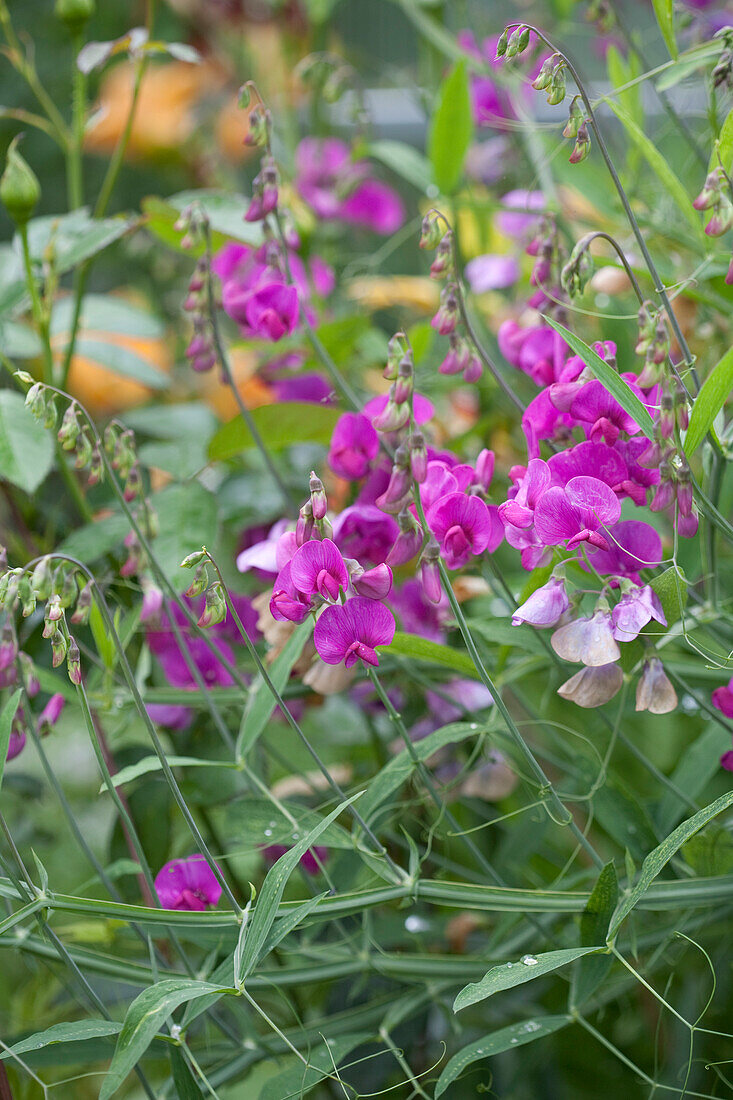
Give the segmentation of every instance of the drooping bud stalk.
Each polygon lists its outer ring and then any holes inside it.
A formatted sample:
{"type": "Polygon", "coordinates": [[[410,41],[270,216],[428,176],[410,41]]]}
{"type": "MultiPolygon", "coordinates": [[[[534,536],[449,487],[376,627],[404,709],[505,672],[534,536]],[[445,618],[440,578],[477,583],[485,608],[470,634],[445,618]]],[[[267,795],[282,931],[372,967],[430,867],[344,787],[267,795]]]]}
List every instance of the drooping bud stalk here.
{"type": "Polygon", "coordinates": [[[412,559],[421,549],[423,542],[423,533],[422,528],[410,508],[405,508],[398,514],[399,533],[396,541],[386,558],[386,563],[394,569],[412,559]]]}
{"type": "Polygon", "coordinates": [[[504,55],[506,59],[510,59],[524,51],[529,43],[529,30],[526,26],[520,25],[514,29],[508,38],[505,46],[504,55]]]}
{"type": "Polygon", "coordinates": [[[419,431],[414,431],[411,435],[409,440],[410,458],[410,465],[413,479],[419,484],[423,484],[427,476],[428,453],[424,435],[419,431]]]}
{"type": "Polygon", "coordinates": [[[207,560],[207,552],[203,549],[198,551],[193,552],[185,557],[180,564],[180,568],[190,569],[200,565],[207,560]]]}
{"type": "Polygon", "coordinates": [[[124,485],[123,493],[125,501],[129,503],[133,502],[142,492],[142,480],[139,466],[137,463],[130,469],[124,485]]]}
{"type": "Polygon", "coordinates": [[[19,581],[18,590],[18,597],[21,604],[22,611],[22,615],[25,619],[35,612],[36,604],[36,594],[32,586],[30,577],[25,572],[19,581]]]}
{"type": "Polygon", "coordinates": [[[590,136],[587,124],[584,120],[578,128],[575,145],[569,159],[569,163],[576,164],[585,160],[589,153],[591,147],[590,136]]]}
{"type": "Polygon", "coordinates": [[[18,651],[16,638],[14,629],[10,622],[6,622],[0,634],[0,670],[4,670],[10,667],[15,661],[18,651]]]}
{"type": "Polygon", "coordinates": [[[565,62],[562,58],[553,71],[551,81],[547,95],[547,103],[550,105],[556,105],[564,101],[566,93],[565,62]]]}
{"type": "Polygon", "coordinates": [[[594,270],[593,260],[590,254],[589,245],[593,234],[588,234],[576,243],[567,262],[561,270],[560,279],[561,285],[571,299],[582,293],[594,270]]]}
{"type": "Polygon", "coordinates": [[[431,321],[431,327],[442,335],[448,335],[454,332],[460,317],[459,301],[455,284],[450,283],[442,290],[439,309],[431,321]]]}
{"type": "Polygon", "coordinates": [[[669,439],[673,437],[676,421],[673,396],[666,387],[661,395],[660,404],[660,408],[657,423],[660,435],[665,439],[669,439]]]}
{"type": "Polygon", "coordinates": [[[446,231],[444,223],[440,215],[435,211],[430,211],[424,216],[421,227],[421,234],[419,242],[419,247],[427,250],[433,250],[438,247],[444,236],[446,231]]]}
{"type": "Polygon", "coordinates": [[[256,105],[250,112],[248,119],[248,131],[244,139],[244,144],[251,147],[262,147],[267,145],[268,141],[268,134],[270,126],[270,112],[260,105],[256,105]]]}
{"type": "Polygon", "coordinates": [[[68,646],[66,655],[67,669],[70,681],[78,687],[81,683],[81,673],[80,654],[78,646],[74,638],[70,635],[68,641],[68,646]]]}
{"type": "Polygon", "coordinates": [[[623,671],[617,663],[612,663],[601,666],[585,667],[569,679],[558,689],[558,693],[562,698],[571,701],[584,708],[594,708],[605,704],[616,695],[623,685],[623,671]]]}
{"type": "Polygon", "coordinates": [[[315,521],[319,522],[325,518],[328,508],[328,499],[322,482],[315,472],[311,470],[309,485],[312,514],[315,521]]]}
{"type": "Polygon", "coordinates": [[[214,581],[206,591],[205,604],[204,610],[198,620],[198,626],[204,629],[224,621],[227,615],[227,605],[223,587],[219,581],[214,581]]]}
{"type": "Polygon", "coordinates": [[[706,178],[703,188],[692,204],[695,209],[701,211],[711,211],[711,216],[705,227],[705,233],[710,236],[719,236],[726,232],[733,224],[733,204],[731,200],[731,183],[723,167],[719,165],[712,170],[706,178]]]}
{"type": "Polygon", "coordinates": [[[77,439],[75,451],[75,462],[74,464],[76,469],[82,469],[88,465],[91,461],[93,453],[93,444],[91,439],[86,431],[82,430],[77,439]]]}
{"type": "Polygon", "coordinates": [[[409,348],[406,337],[402,332],[398,332],[389,340],[387,360],[383,374],[383,378],[393,381],[397,378],[399,365],[401,361],[408,353],[409,348]]]}
{"type": "Polygon", "coordinates": [[[202,594],[208,586],[209,580],[206,563],[202,561],[197,567],[192,582],[184,594],[189,598],[195,598],[202,594]]]}
{"type": "Polygon", "coordinates": [[[45,419],[46,411],[46,387],[41,383],[36,382],[31,386],[26,395],[25,402],[26,407],[37,420],[41,420],[45,419]]]}
{"type": "Polygon", "coordinates": [[[70,620],[73,625],[85,625],[88,623],[93,600],[93,585],[92,581],[88,581],[82,588],[77,598],[75,610],[71,616],[70,620]]]}
{"type": "Polygon", "coordinates": [[[453,275],[454,271],[453,238],[452,230],[447,230],[442,237],[437,247],[435,259],[433,261],[430,268],[430,276],[437,279],[447,277],[453,275]]]}
{"type": "Polygon", "coordinates": [[[676,418],[678,426],[681,431],[687,431],[689,424],[689,407],[687,395],[684,387],[678,379],[675,379],[674,404],[676,418]]]}
{"type": "Polygon", "coordinates": [[[16,135],[8,147],[5,171],[0,178],[0,199],[12,220],[19,226],[25,226],[32,216],[41,196],[41,189],[38,179],[33,171],[18,151],[20,135],[16,135]]]}
{"type": "Polygon", "coordinates": [[[68,406],[64,414],[57,436],[59,442],[64,450],[73,450],[81,430],[81,426],[78,419],[78,408],[75,402],[71,402],[68,406]]]}
{"type": "Polygon", "coordinates": [[[497,42],[496,51],[496,61],[506,55],[508,42],[508,28],[505,28],[502,32],[497,42]]]}
{"type": "Polygon", "coordinates": [[[568,139],[573,139],[577,136],[579,129],[585,118],[584,104],[580,95],[575,95],[570,103],[568,121],[563,129],[562,136],[568,139]]]}
{"type": "Polygon", "coordinates": [[[404,427],[410,419],[410,401],[396,402],[394,393],[397,383],[393,383],[390,389],[388,400],[382,412],[372,419],[372,426],[379,432],[394,432],[404,427]]]}
{"type": "Polygon", "coordinates": [[[462,335],[454,331],[450,336],[449,345],[449,350],[439,367],[439,373],[447,375],[456,375],[464,372],[468,366],[471,356],[471,347],[462,335]]]}
{"type": "Polygon", "coordinates": [[[261,169],[255,178],[252,185],[252,198],[249,206],[245,214],[245,221],[250,222],[261,221],[277,208],[278,196],[279,175],[274,159],[268,155],[263,158],[261,169]]]}
{"type": "Polygon", "coordinates": [[[421,554],[419,565],[421,579],[426,598],[432,603],[437,604],[442,600],[442,589],[439,565],[440,548],[436,539],[431,535],[421,554]]]}
{"type": "Polygon", "coordinates": [[[532,87],[538,91],[545,91],[551,86],[553,75],[559,58],[559,54],[553,54],[542,62],[540,70],[532,83],[532,87]]]}
{"type": "Polygon", "coordinates": [[[100,483],[104,477],[104,465],[101,450],[99,444],[95,443],[89,463],[88,480],[88,485],[92,487],[100,483]]]}

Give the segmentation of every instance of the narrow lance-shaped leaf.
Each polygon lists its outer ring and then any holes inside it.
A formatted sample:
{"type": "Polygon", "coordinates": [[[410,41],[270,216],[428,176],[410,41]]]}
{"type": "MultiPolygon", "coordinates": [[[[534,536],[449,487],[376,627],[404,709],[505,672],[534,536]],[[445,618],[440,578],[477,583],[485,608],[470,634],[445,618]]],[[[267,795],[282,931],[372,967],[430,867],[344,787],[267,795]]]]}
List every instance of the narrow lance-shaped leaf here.
{"type": "Polygon", "coordinates": [[[464,1071],[468,1066],[477,1061],[532,1042],[556,1031],[572,1022],[572,1017],[565,1015],[555,1015],[522,1021],[497,1030],[466,1046],[451,1058],[442,1072],[436,1086],[435,1093],[436,1100],[444,1094],[449,1087],[464,1071]]]}
{"type": "Polygon", "coordinates": [[[267,874],[250,923],[249,931],[242,948],[239,960],[240,966],[239,981],[244,982],[256,964],[277,914],[287,880],[301,858],[313,845],[322,832],[350,805],[364,792],[359,792],[339,805],[277,861],[267,874]]]}
{"type": "Polygon", "coordinates": [[[430,128],[428,139],[428,149],[435,182],[443,193],[451,193],[460,182],[465,157],[472,136],[472,121],[470,97],[466,61],[459,61],[441,84],[437,105],[430,128]]]}
{"type": "Polygon", "coordinates": [[[688,459],[692,456],[711,428],[716,417],[722,408],[733,387],[733,346],[723,356],[706,379],[695,399],[690,417],[689,426],[684,441],[684,449],[688,459]]]}
{"type": "Polygon", "coordinates": [[[0,715],[0,787],[2,782],[12,729],[13,721],[20,702],[22,692],[19,688],[6,703],[0,715]]]}
{"type": "Polygon", "coordinates": [[[733,791],[729,791],[715,801],[682,823],[656,848],[645,858],[636,884],[619,906],[611,924],[608,935],[608,943],[612,942],[620,926],[649,888],[656,877],[686,841],[717,815],[733,804],[733,791]]]}
{"type": "Polygon", "coordinates": [[[491,968],[479,982],[470,984],[463,988],[456,998],[453,1007],[455,1012],[478,1002],[484,1000],[498,992],[520,985],[553,971],[583,956],[606,950],[599,945],[551,951],[537,955],[524,955],[519,961],[503,963],[491,968]]]}
{"type": "MultiPolygon", "coordinates": [[[[591,946],[605,940],[608,928],[618,901],[618,882],[615,868],[612,860],[603,867],[580,920],[580,946],[591,946]]],[[[573,974],[572,994],[571,1003],[576,1006],[582,1005],[594,991],[603,979],[612,964],[612,956],[606,954],[587,957],[582,959],[573,974]]]]}
{"type": "Polygon", "coordinates": [[[580,357],[610,394],[635,421],[646,436],[651,440],[654,434],[654,423],[647,409],[630,387],[626,381],[610,364],[605,362],[594,350],[572,332],[550,317],[545,315],[544,320],[560,334],[576,355],[580,357]]]}
{"type": "Polygon", "coordinates": [[[145,1052],[165,1019],[178,1007],[185,1002],[207,995],[226,991],[215,985],[188,979],[168,979],[148,987],[133,1001],[128,1010],[118,1039],[113,1058],[99,1094],[99,1100],[108,1100],[117,1090],[145,1052]]]}
{"type": "Polygon", "coordinates": [[[653,0],[653,6],[658,25],[663,38],[671,57],[676,60],[678,56],[678,52],[675,35],[674,26],[674,21],[673,0],[653,0]]]}
{"type": "Polygon", "coordinates": [[[50,1045],[71,1042],[79,1042],[90,1039],[114,1035],[120,1032],[122,1026],[119,1022],[102,1020],[79,1020],[54,1025],[40,1032],[35,1033],[0,1053],[0,1060],[6,1059],[43,1049],[50,1045]]]}

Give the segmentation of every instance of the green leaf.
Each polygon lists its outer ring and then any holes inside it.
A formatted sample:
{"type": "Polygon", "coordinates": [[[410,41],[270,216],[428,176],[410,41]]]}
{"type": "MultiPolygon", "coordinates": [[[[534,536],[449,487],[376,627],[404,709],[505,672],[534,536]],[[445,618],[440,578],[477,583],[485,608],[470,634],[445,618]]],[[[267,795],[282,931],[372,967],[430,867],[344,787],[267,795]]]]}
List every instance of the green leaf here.
{"type": "Polygon", "coordinates": [[[653,7],[658,25],[663,38],[672,59],[676,60],[678,56],[678,51],[675,37],[674,22],[673,0],[653,0],[653,7]]]}
{"type": "MultiPolygon", "coordinates": [[[[609,925],[618,901],[618,880],[613,862],[609,862],[602,869],[580,920],[580,946],[590,946],[605,941],[609,925]]],[[[612,965],[612,958],[609,954],[584,957],[573,973],[572,1005],[581,1006],[599,985],[612,965]]]]}
{"type": "Polygon", "coordinates": [[[5,320],[0,325],[0,345],[5,356],[11,359],[25,359],[39,357],[43,351],[43,347],[37,334],[30,326],[17,321],[5,320]]]}
{"type": "Polygon", "coordinates": [[[114,1094],[143,1055],[166,1018],[181,1004],[209,994],[229,991],[211,984],[188,979],[167,979],[147,988],[133,1001],[128,1010],[117,1042],[113,1058],[99,1094],[99,1100],[106,1100],[114,1094]]]}
{"type": "MultiPolygon", "coordinates": [[[[309,443],[328,444],[340,413],[338,409],[328,406],[302,402],[284,402],[253,409],[251,414],[255,425],[266,442],[269,450],[277,451],[296,444],[309,443]]],[[[244,450],[255,447],[254,440],[240,415],[222,425],[209,444],[209,459],[214,460],[226,460],[237,456],[244,450]]]]}
{"type": "Polygon", "coordinates": [[[22,1040],[0,1053],[0,1060],[42,1049],[50,1045],[69,1042],[77,1042],[117,1034],[121,1031],[122,1026],[119,1022],[102,1020],[79,1020],[54,1025],[43,1031],[37,1032],[22,1040]]]}
{"type": "Polygon", "coordinates": [[[22,694],[22,690],[18,688],[8,700],[0,713],[0,786],[1,788],[11,734],[13,721],[20,702],[22,694]]]}
{"type": "Polygon", "coordinates": [[[156,559],[166,575],[179,592],[185,590],[190,582],[190,572],[180,568],[180,562],[190,553],[204,545],[212,546],[217,536],[218,524],[216,497],[196,481],[167,486],[161,493],[153,495],[153,505],[158,514],[159,532],[154,542],[156,559]]]}
{"type": "Polygon", "coordinates": [[[76,558],[87,564],[94,562],[104,555],[113,552],[121,543],[130,528],[127,518],[121,514],[113,514],[78,528],[65,538],[58,548],[59,552],[76,558]]]}
{"type": "Polygon", "coordinates": [[[54,459],[53,433],[45,429],[25,406],[23,396],[11,390],[1,390],[0,395],[0,479],[8,481],[28,494],[34,493],[44,480],[52,467],[54,459]]]}
{"type": "Polygon", "coordinates": [[[379,651],[393,653],[446,667],[472,678],[478,679],[479,675],[473,662],[468,655],[463,652],[416,635],[397,631],[389,647],[385,647],[379,651]]]}
{"type": "Polygon", "coordinates": [[[697,71],[711,59],[719,55],[723,48],[723,39],[714,39],[684,52],[676,62],[668,62],[662,74],[656,83],[656,89],[661,92],[666,91],[697,71]]]}
{"type": "MultiPolygon", "coordinates": [[[[360,805],[361,816],[367,821],[383,803],[391,797],[411,776],[416,766],[406,748],[392,759],[370,782],[369,787],[360,805]]],[[[414,743],[414,750],[419,759],[424,761],[440,749],[449,744],[458,743],[470,737],[479,735],[488,729],[488,725],[471,722],[458,722],[447,725],[414,743]]]]}
{"type": "Polygon", "coordinates": [[[90,360],[121,376],[131,378],[152,389],[161,390],[168,388],[169,380],[167,375],[152,365],[146,358],[124,345],[101,339],[93,339],[82,335],[77,341],[75,348],[75,354],[90,360]]]}
{"type": "Polygon", "coordinates": [[[712,171],[720,162],[729,175],[733,169],[733,109],[731,109],[726,116],[711,155],[708,168],[708,172],[712,171]]]}
{"type": "Polygon", "coordinates": [[[334,1069],[352,1050],[373,1038],[373,1032],[364,1032],[331,1039],[308,1053],[307,1065],[298,1059],[292,1059],[289,1067],[266,1081],[259,1093],[258,1100],[282,1100],[287,1097],[294,1100],[307,1094],[329,1075],[334,1076],[334,1069]]]}
{"type": "Polygon", "coordinates": [[[509,619],[505,618],[470,619],[467,623],[473,632],[479,634],[483,639],[492,644],[517,648],[526,652],[547,656],[547,650],[533,628],[525,625],[513,626],[509,619]]]}
{"type": "Polygon", "coordinates": [[[256,246],[261,243],[261,229],[259,224],[245,222],[244,215],[249,204],[246,198],[231,193],[211,190],[181,192],[165,200],[153,195],[142,200],[141,208],[145,216],[145,227],[163,243],[195,258],[203,253],[204,246],[202,242],[189,249],[182,248],[184,232],[174,227],[182,211],[194,202],[206,212],[212,229],[212,247],[215,252],[231,239],[256,246]]]}
{"type": "Polygon", "coordinates": [[[687,431],[684,440],[684,451],[689,460],[692,456],[711,428],[716,417],[721,410],[733,387],[733,346],[723,356],[705,380],[694,401],[687,431]]]}
{"type": "Polygon", "coordinates": [[[544,320],[560,334],[576,355],[578,355],[591,370],[607,391],[636,422],[645,435],[651,440],[654,434],[654,424],[649,412],[630,387],[626,381],[610,364],[605,362],[597,353],[573,333],[549,316],[544,316],[544,320]]]}
{"type": "MultiPolygon", "coordinates": [[[[244,839],[247,852],[268,845],[290,845],[319,826],[324,820],[323,816],[310,808],[292,800],[280,800],[281,809],[268,797],[246,796],[228,804],[215,814],[221,832],[228,838],[231,854],[237,854],[244,839]]],[[[353,851],[355,846],[354,837],[342,826],[332,822],[322,835],[322,843],[332,848],[353,851]]]]}
{"type": "Polygon", "coordinates": [[[451,1058],[440,1075],[435,1090],[436,1100],[445,1093],[446,1089],[461,1075],[468,1066],[477,1061],[534,1041],[556,1031],[572,1022],[572,1017],[565,1015],[557,1015],[535,1018],[510,1025],[493,1032],[466,1046],[451,1058]]]}
{"type": "MultiPolygon", "coordinates": [[[[711,779],[720,769],[719,756],[730,747],[730,732],[715,722],[709,722],[700,736],[685,749],[670,777],[672,783],[689,797],[694,799],[703,791],[711,779]]],[[[672,829],[684,813],[684,804],[673,790],[666,789],[656,814],[656,821],[661,835],[672,829]]]]}
{"type": "Polygon", "coordinates": [[[725,875],[733,871],[733,838],[726,828],[716,828],[697,835],[692,838],[683,845],[682,854],[689,865],[695,870],[696,874],[708,877],[725,875]]]}
{"type": "Polygon", "coordinates": [[[685,842],[717,815],[733,804],[733,790],[720,796],[717,800],[682,823],[665,838],[660,845],[647,855],[643,863],[638,880],[618,908],[610,927],[608,937],[609,943],[613,940],[620,926],[646,892],[653,881],[685,842]]]}
{"type": "MultiPolygon", "coordinates": [[[[81,330],[104,332],[151,339],[161,337],[165,331],[163,323],[146,309],[113,294],[87,294],[83,299],[79,325],[81,330]]],[[[75,303],[73,296],[59,299],[53,306],[50,325],[52,335],[68,334],[72,326],[75,303]]]]}
{"type": "Polygon", "coordinates": [[[428,151],[435,182],[443,194],[451,194],[461,180],[465,156],[471,140],[473,124],[466,61],[462,60],[455,65],[444,80],[438,92],[437,105],[430,125],[428,137],[428,151]]]}
{"type": "Polygon", "coordinates": [[[202,1093],[193,1075],[180,1046],[176,1045],[170,1047],[169,1055],[174,1086],[177,1100],[201,1100],[202,1093]]]}
{"type": "Polygon", "coordinates": [[[643,117],[640,84],[624,87],[635,78],[639,76],[638,65],[635,54],[631,53],[627,62],[614,45],[610,45],[607,51],[606,60],[610,82],[616,91],[620,102],[624,109],[639,126],[643,125],[643,117]]]}
{"type": "MultiPolygon", "coordinates": [[[[54,269],[57,274],[62,274],[102,251],[125,234],[137,224],[137,219],[122,216],[100,219],[91,218],[88,209],[83,208],[64,215],[52,215],[35,218],[28,223],[29,246],[32,259],[40,264],[49,247],[53,247],[54,269]]],[[[15,240],[14,244],[20,252],[20,242],[15,240]]]]}
{"type": "Polygon", "coordinates": [[[365,150],[366,155],[379,160],[408,182],[424,193],[428,190],[432,182],[432,175],[431,166],[427,159],[416,149],[407,143],[385,139],[369,143],[365,150]]]}
{"type": "Polygon", "coordinates": [[[700,217],[694,209],[686,189],[655,144],[634,121],[622,107],[608,97],[605,101],[621,122],[630,138],[640,151],[657,177],[665,192],[672,198],[692,230],[699,245],[707,250],[709,245],[704,233],[700,217]]]}
{"type": "MultiPolygon", "coordinates": [[[[160,759],[153,754],[142,758],[135,763],[124,767],[114,774],[113,783],[116,788],[124,786],[143,776],[163,769],[160,759]]],[[[232,761],[206,759],[184,756],[168,756],[167,761],[170,767],[189,767],[194,768],[207,767],[233,769],[237,766],[232,761]]],[[[100,795],[109,790],[104,782],[99,789],[100,795]]]]}
{"type": "Polygon", "coordinates": [[[312,847],[317,839],[338,816],[362,794],[359,792],[339,805],[315,827],[311,830],[275,863],[266,876],[250,922],[248,933],[241,954],[239,980],[244,982],[256,965],[276,916],[288,878],[297,865],[301,857],[312,847]]]}
{"type": "Polygon", "coordinates": [[[491,968],[479,982],[467,985],[456,997],[453,1008],[455,1012],[488,998],[496,993],[528,982],[568,964],[578,958],[605,950],[600,945],[558,950],[535,955],[526,955],[522,957],[524,961],[502,963],[491,968]]]}
{"type": "MultiPolygon", "coordinates": [[[[257,678],[250,688],[246,707],[244,711],[236,745],[236,758],[240,760],[244,758],[255,743],[271,718],[277,704],[262,676],[258,674],[257,678]]],[[[268,670],[269,677],[277,691],[281,694],[288,681],[293,667],[299,658],[306,643],[310,637],[313,627],[312,618],[308,617],[305,621],[297,626],[268,670]]]]}

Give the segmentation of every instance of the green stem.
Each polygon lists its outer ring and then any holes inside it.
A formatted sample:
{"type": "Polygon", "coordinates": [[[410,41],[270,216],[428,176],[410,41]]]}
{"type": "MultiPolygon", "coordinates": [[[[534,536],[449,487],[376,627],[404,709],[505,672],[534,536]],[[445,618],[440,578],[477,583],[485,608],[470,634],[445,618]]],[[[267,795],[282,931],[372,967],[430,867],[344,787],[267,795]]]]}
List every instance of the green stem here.
{"type": "Polygon", "coordinates": [[[18,227],[22,248],[22,253],[27,285],[31,300],[32,317],[42,343],[43,355],[43,368],[40,380],[47,383],[51,381],[53,376],[53,360],[50,337],[48,318],[39,294],[30,251],[27,222],[22,222],[18,227]]]}
{"type": "Polygon", "coordinates": [[[83,36],[75,35],[73,44],[74,48],[74,57],[72,79],[72,127],[71,140],[67,157],[67,175],[69,207],[72,211],[82,206],[84,201],[83,188],[82,154],[86,109],[86,75],[81,71],[76,63],[76,58],[83,44],[83,36]]]}

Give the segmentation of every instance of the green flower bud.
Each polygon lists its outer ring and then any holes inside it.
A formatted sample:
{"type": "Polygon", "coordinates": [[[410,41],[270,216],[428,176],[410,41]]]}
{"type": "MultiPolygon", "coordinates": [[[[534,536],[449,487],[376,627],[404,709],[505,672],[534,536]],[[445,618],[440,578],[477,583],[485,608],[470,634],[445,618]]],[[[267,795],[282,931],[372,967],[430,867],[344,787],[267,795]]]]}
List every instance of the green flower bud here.
{"type": "Polygon", "coordinates": [[[19,136],[15,136],[8,149],[5,169],[0,180],[0,199],[14,222],[20,226],[26,224],[31,217],[41,197],[40,184],[35,174],[17,150],[19,136]]]}
{"type": "Polygon", "coordinates": [[[508,31],[505,27],[497,43],[496,52],[496,58],[497,60],[505,55],[507,50],[508,36],[508,31]]]}
{"type": "Polygon", "coordinates": [[[56,0],[54,14],[58,20],[65,24],[71,34],[75,36],[79,33],[94,14],[96,9],[95,0],[56,0]]]}

